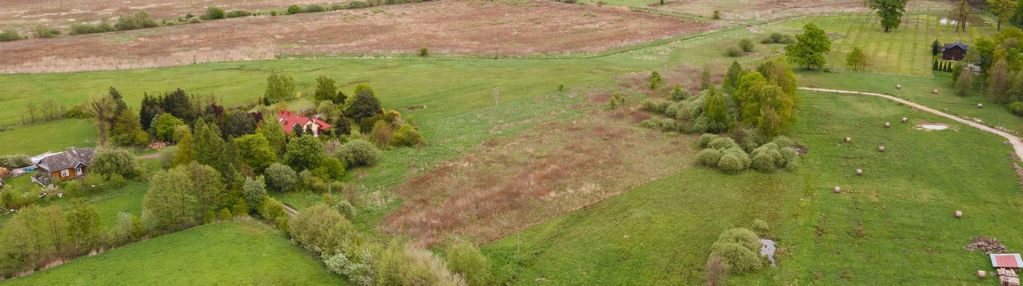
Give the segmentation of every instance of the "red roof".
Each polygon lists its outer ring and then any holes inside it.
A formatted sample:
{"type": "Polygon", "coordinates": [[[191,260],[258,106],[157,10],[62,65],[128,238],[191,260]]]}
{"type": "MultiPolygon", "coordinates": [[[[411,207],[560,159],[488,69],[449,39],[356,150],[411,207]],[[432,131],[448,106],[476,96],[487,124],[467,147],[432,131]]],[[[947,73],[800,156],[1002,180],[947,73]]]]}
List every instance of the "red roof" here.
{"type": "Polygon", "coordinates": [[[293,126],[297,124],[297,125],[304,126],[311,121],[318,126],[319,130],[326,130],[331,128],[332,126],[324,121],[316,117],[310,118],[284,110],[279,113],[278,117],[278,121],[280,122],[285,133],[289,135],[293,133],[293,126]]]}
{"type": "Polygon", "coordinates": [[[990,256],[992,263],[995,268],[1019,268],[1023,267],[1023,260],[1019,254],[990,254],[990,256]]]}

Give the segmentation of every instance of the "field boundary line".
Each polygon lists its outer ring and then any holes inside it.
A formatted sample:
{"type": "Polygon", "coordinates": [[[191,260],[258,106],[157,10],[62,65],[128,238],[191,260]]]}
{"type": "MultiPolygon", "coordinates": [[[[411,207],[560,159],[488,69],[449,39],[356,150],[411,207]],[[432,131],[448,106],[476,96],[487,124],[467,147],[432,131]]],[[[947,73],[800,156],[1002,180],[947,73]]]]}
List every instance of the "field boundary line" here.
{"type": "Polygon", "coordinates": [[[799,90],[844,94],[861,95],[878,97],[909,106],[919,110],[943,117],[1005,138],[1011,144],[1018,159],[1023,160],[1023,141],[1018,137],[1009,133],[980,123],[934,109],[914,102],[887,94],[831,89],[804,87],[798,87],[799,90]]]}

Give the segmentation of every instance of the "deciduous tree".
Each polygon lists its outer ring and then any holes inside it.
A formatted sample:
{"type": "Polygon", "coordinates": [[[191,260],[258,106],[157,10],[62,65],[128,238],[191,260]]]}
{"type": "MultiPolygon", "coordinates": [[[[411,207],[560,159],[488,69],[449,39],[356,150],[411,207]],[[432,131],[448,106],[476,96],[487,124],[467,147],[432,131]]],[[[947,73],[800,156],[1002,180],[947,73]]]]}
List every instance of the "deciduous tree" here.
{"type": "Polygon", "coordinates": [[[905,8],[907,0],[871,0],[870,8],[875,10],[881,20],[881,24],[884,29],[884,32],[888,32],[892,29],[898,28],[901,23],[901,18],[905,12],[905,8]]]}
{"type": "Polygon", "coordinates": [[[1000,31],[1003,22],[1007,21],[1014,16],[1018,4],[1016,0],[986,0],[989,11],[996,16],[997,21],[996,30],[1000,31]]]}
{"type": "Polygon", "coordinates": [[[858,47],[854,47],[851,52],[847,55],[846,60],[846,66],[852,70],[857,71],[862,71],[866,69],[867,63],[866,55],[864,54],[863,50],[858,47]]]}
{"type": "Polygon", "coordinates": [[[812,23],[809,23],[804,26],[802,34],[796,36],[797,42],[785,47],[785,53],[789,61],[802,66],[808,69],[821,69],[826,63],[825,54],[830,51],[831,43],[825,32],[812,23]]]}

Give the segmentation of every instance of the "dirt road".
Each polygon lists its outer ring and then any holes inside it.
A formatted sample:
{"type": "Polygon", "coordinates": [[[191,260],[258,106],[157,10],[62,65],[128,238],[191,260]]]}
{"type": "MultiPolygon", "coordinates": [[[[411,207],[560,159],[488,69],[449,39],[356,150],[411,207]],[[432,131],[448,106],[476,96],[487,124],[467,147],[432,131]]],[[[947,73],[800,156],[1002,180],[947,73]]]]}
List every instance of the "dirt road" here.
{"type": "Polygon", "coordinates": [[[800,90],[846,94],[873,96],[882,98],[910,106],[916,109],[920,110],[940,116],[981,130],[990,133],[1000,136],[1008,140],[1012,144],[1015,154],[1023,162],[1023,143],[1020,138],[1007,132],[996,129],[980,123],[949,114],[904,99],[889,95],[876,93],[842,90],[815,88],[803,87],[799,87],[800,90]]]}

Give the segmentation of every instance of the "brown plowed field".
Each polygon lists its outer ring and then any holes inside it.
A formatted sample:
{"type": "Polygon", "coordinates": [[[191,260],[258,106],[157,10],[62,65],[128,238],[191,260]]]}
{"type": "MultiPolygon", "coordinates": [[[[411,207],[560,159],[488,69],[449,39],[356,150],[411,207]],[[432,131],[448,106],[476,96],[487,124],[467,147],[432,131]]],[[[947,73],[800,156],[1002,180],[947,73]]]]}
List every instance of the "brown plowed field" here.
{"type": "Polygon", "coordinates": [[[556,54],[578,52],[593,52],[712,28],[710,24],[686,22],[677,18],[634,12],[619,8],[599,7],[556,3],[552,1],[445,1],[440,1],[351,10],[274,17],[268,16],[240,18],[142,30],[42,39],[31,39],[0,44],[0,72],[61,72],[170,66],[206,62],[269,59],[279,56],[312,55],[414,53],[425,46],[431,53],[492,55],[556,54]]]}

